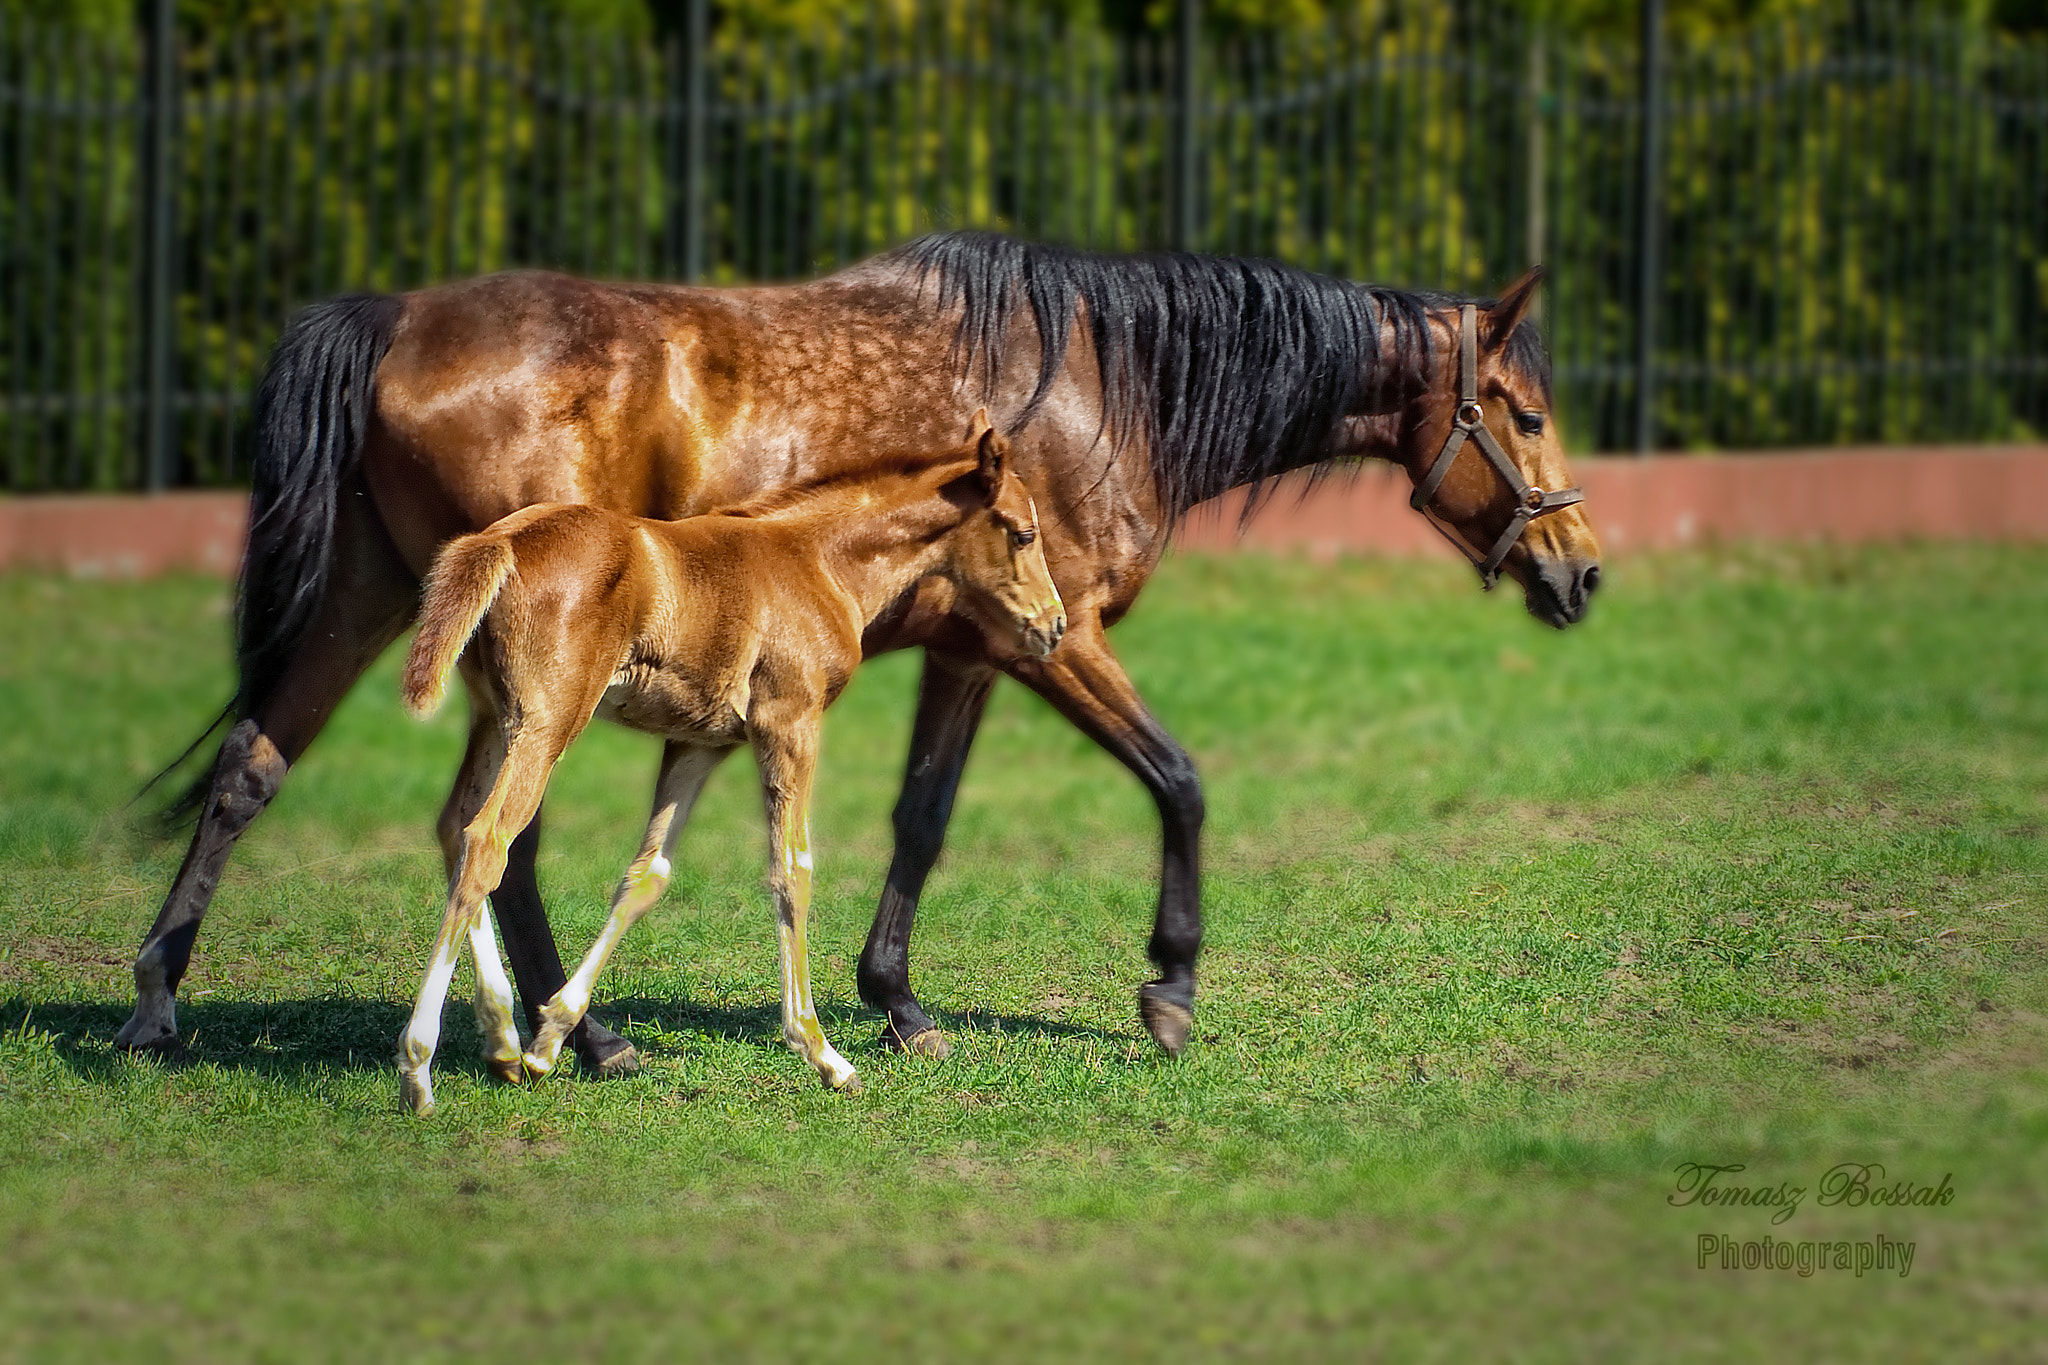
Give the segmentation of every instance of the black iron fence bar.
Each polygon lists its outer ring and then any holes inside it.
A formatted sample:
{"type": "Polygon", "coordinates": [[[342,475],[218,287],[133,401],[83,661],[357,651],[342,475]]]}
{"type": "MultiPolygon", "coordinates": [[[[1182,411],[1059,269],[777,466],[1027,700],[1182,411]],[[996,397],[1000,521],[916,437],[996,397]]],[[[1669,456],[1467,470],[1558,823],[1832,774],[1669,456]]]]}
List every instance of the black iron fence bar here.
{"type": "Polygon", "coordinates": [[[277,326],[295,306],[346,288],[394,289],[513,264],[730,282],[815,274],[938,224],[983,224],[1116,249],[1176,243],[1274,256],[1353,277],[1480,290],[1545,255],[1554,269],[1546,305],[1564,430],[1580,446],[1709,445],[2026,436],[2048,429],[2048,202],[2048,50],[1880,0],[1812,19],[1769,22],[1716,49],[1669,46],[1661,95],[1647,106],[1640,49],[1545,39],[1516,9],[1396,2],[1379,28],[1191,43],[1183,10],[1161,37],[1121,38],[1084,23],[974,0],[924,0],[836,33],[748,42],[704,0],[689,0],[668,46],[576,35],[483,0],[336,0],[269,28],[189,38],[159,102],[146,32],[111,40],[0,18],[0,489],[234,482],[253,381],[277,326]],[[149,190],[157,127],[170,141],[165,212],[149,190]]]}

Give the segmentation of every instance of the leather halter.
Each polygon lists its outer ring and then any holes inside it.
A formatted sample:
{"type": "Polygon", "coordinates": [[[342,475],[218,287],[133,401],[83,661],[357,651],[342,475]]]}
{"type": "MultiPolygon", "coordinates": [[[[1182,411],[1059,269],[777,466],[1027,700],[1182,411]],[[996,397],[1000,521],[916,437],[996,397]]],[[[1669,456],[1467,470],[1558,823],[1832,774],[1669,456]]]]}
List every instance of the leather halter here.
{"type": "Polygon", "coordinates": [[[1477,400],[1477,346],[1475,305],[1465,304],[1460,307],[1460,398],[1449,435],[1429,472],[1417,483],[1410,506],[1418,511],[1470,560],[1478,571],[1484,589],[1490,591],[1497,580],[1501,564],[1532,520],[1581,502],[1584,494],[1578,487],[1549,492],[1528,483],[1485,425],[1484,412],[1477,400]],[[1428,507],[1468,438],[1473,441],[1509,488],[1517,505],[1511,520],[1486,554],[1477,553],[1460,533],[1428,507]]]}

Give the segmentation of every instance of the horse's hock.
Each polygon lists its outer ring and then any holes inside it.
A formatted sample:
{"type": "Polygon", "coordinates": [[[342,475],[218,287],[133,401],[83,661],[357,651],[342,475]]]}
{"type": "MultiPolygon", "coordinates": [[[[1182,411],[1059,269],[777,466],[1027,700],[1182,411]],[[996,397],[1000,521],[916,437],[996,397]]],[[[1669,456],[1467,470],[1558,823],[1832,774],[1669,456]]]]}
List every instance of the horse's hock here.
{"type": "MultiPolygon", "coordinates": [[[[1850,544],[1915,539],[2048,540],[2048,445],[1935,448],[1860,448],[1726,456],[1579,457],[1575,463],[1607,551],[1623,553],[1756,540],[1819,540],[1850,544]]],[[[137,579],[181,571],[231,577],[239,564],[246,530],[247,494],[235,491],[192,491],[147,495],[119,494],[0,498],[0,569],[55,570],[80,578],[137,579]]],[[[1449,556],[1454,554],[1408,506],[1409,488],[1392,467],[1368,466],[1359,478],[1329,480],[1303,501],[1286,490],[1269,501],[1241,539],[1235,531],[1242,493],[1228,495],[1192,513],[1178,537],[1181,547],[1209,551],[1245,547],[1332,556],[1347,553],[1449,556]]]]}

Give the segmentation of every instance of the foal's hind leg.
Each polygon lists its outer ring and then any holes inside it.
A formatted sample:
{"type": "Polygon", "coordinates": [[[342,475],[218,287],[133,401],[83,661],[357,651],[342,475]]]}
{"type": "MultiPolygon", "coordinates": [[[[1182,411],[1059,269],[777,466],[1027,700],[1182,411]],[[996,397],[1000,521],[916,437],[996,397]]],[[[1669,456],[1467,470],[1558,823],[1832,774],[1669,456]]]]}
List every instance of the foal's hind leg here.
{"type": "MultiPolygon", "coordinates": [[[[478,687],[470,665],[464,664],[464,676],[471,698],[472,722],[462,763],[436,825],[451,886],[461,865],[464,852],[464,831],[482,810],[505,757],[503,727],[486,694],[478,687]]],[[[475,1011],[485,1064],[499,1078],[511,1083],[522,1082],[524,1075],[510,984],[506,979],[491,921],[491,906],[488,898],[481,906],[469,936],[476,973],[475,1011]]]]}
{"type": "Polygon", "coordinates": [[[486,1065],[499,1079],[515,1084],[524,1081],[524,1069],[514,1015],[513,992],[501,960],[491,914],[489,899],[482,903],[471,927],[470,945],[477,986],[474,1008],[486,1065]]]}
{"type": "MultiPolygon", "coordinates": [[[[509,847],[506,869],[491,901],[504,934],[505,946],[530,1030],[540,1028],[540,1008],[560,989],[567,979],[544,909],[537,880],[536,863],[546,804],[509,847]]],[[[586,1014],[567,1040],[586,1067],[601,1076],[628,1075],[640,1068],[640,1058],[633,1045],[586,1014]]]]}
{"type": "Polygon", "coordinates": [[[429,1114],[434,1106],[430,1067],[439,1039],[441,1009],[465,940],[491,951],[477,953],[480,975],[491,970],[483,964],[486,957],[495,962],[495,941],[476,941],[487,894],[502,877],[507,849],[514,835],[533,815],[564,741],[528,729],[513,737],[501,764],[490,764],[489,790],[480,810],[463,831],[457,870],[452,877],[444,915],[412,1015],[399,1040],[398,1055],[402,1100],[417,1115],[429,1114]]]}
{"type": "Polygon", "coordinates": [[[351,498],[344,495],[336,526],[335,573],[312,627],[269,696],[252,699],[248,716],[232,729],[220,750],[192,842],[158,917],[145,938],[134,965],[138,999],[134,1014],[117,1035],[116,1045],[131,1049],[169,1049],[178,1046],[174,993],[189,963],[193,942],[236,841],[278,792],[288,769],[307,748],[357,678],[407,625],[416,606],[417,586],[379,528],[367,524],[351,498]]]}
{"type": "Polygon", "coordinates": [[[525,1055],[525,1066],[538,1075],[553,1070],[564,1038],[585,1016],[594,982],[623,936],[660,898],[669,882],[672,849],[707,779],[731,749],[713,749],[669,743],[665,748],[653,811],[640,852],[625,873],[613,899],[608,921],[573,976],[541,1011],[542,1024],[525,1055]]]}
{"type": "MultiPolygon", "coordinates": [[[[538,810],[509,847],[504,873],[491,896],[491,906],[504,930],[505,950],[525,1008],[529,1030],[540,1030],[540,1007],[560,989],[566,978],[540,898],[535,869],[542,814],[538,810]]],[[[501,722],[467,655],[459,666],[471,705],[471,726],[462,771],[439,817],[437,829],[450,876],[460,851],[462,830],[482,806],[490,778],[475,776],[480,756],[494,745],[502,749],[501,722]]],[[[602,1075],[628,1075],[639,1068],[639,1056],[630,1043],[586,1017],[568,1039],[588,1066],[602,1075]]],[[[523,1079],[524,1069],[516,1046],[508,1062],[487,1058],[493,1070],[508,1080],[523,1079]]]]}

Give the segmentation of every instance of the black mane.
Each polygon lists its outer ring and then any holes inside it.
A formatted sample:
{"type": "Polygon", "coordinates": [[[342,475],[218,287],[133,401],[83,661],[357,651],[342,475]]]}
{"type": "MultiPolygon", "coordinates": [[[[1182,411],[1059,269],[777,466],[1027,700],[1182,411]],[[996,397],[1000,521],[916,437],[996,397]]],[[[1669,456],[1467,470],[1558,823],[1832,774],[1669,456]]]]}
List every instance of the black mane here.
{"type": "MultiPolygon", "coordinates": [[[[1467,300],[1346,282],[1265,260],[1171,252],[1107,256],[976,231],[924,236],[893,253],[924,276],[937,276],[941,308],[962,307],[954,352],[963,370],[992,385],[1003,356],[1007,323],[1019,301],[1028,302],[1039,334],[1040,366],[1037,386],[1013,426],[1021,427],[1043,402],[1063,362],[1076,310],[1085,302],[1104,393],[1104,424],[1113,443],[1145,439],[1162,503],[1175,518],[1209,497],[1331,459],[1346,414],[1390,409],[1430,374],[1431,332],[1424,319],[1431,308],[1467,300]]],[[[1534,327],[1525,324],[1511,341],[1510,359],[1547,378],[1548,369],[1534,327]]]]}

